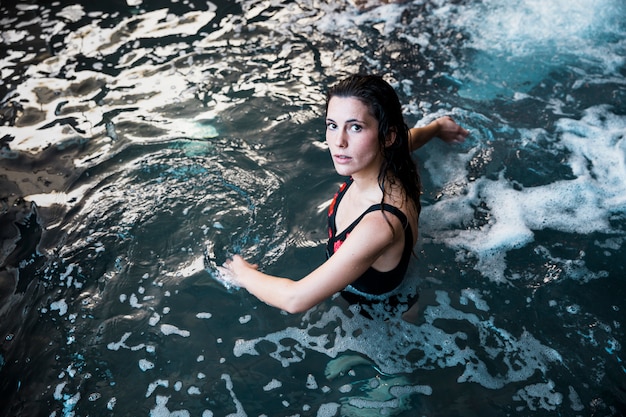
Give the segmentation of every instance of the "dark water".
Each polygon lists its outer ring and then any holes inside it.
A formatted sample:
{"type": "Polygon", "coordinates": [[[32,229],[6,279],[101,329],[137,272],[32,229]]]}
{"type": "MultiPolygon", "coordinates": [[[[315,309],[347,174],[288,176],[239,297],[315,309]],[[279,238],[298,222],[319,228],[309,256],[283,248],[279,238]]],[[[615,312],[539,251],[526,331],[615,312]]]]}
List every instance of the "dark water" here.
{"type": "Polygon", "coordinates": [[[5,416],[500,416],[617,416],[626,414],[626,366],[624,362],[626,167],[626,7],[621,0],[532,1],[415,1],[360,9],[348,2],[271,1],[209,2],[186,1],[40,2],[1,3],[0,92],[0,415],[5,416]],[[448,146],[435,141],[416,153],[425,185],[420,237],[401,298],[420,291],[419,318],[415,325],[399,320],[397,312],[372,311],[372,321],[334,298],[301,315],[287,315],[263,304],[245,292],[226,288],[212,279],[207,267],[239,251],[271,273],[298,279],[324,260],[325,208],[339,183],[324,145],[323,106],[325,88],[346,74],[362,71],[384,74],[399,91],[409,125],[422,124],[447,113],[473,132],[464,145],[448,146]]]}

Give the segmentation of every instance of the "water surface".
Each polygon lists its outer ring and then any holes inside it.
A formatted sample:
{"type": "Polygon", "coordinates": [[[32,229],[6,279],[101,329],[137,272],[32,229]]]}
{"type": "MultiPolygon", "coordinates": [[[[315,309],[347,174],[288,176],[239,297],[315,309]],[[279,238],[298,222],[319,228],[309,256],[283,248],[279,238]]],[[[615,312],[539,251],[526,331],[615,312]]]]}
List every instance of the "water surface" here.
{"type": "Polygon", "coordinates": [[[360,8],[349,2],[267,1],[212,2],[27,2],[2,6],[0,110],[1,251],[0,256],[0,415],[59,416],[114,415],[179,416],[502,416],[617,416],[626,414],[626,368],[624,364],[624,248],[626,204],[626,24],[625,4],[618,0],[526,1],[514,5],[502,0],[418,1],[387,5],[371,2],[360,8]],[[244,291],[225,288],[211,277],[211,267],[233,253],[242,253],[268,272],[298,279],[324,261],[325,208],[342,179],[335,174],[324,144],[323,104],[326,87],[353,71],[382,73],[398,90],[409,125],[420,125],[447,114],[472,131],[466,143],[452,147],[435,141],[415,153],[425,186],[417,254],[399,297],[419,292],[419,319],[414,325],[400,320],[398,311],[371,311],[371,320],[333,298],[303,314],[289,315],[263,304],[244,291]]]}

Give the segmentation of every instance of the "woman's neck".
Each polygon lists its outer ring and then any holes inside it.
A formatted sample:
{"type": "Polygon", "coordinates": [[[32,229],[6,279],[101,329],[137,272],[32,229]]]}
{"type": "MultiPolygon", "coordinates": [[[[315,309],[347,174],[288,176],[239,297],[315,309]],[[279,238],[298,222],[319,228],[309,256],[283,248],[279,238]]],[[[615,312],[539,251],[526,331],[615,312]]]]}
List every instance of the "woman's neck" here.
{"type": "Polygon", "coordinates": [[[406,198],[406,193],[400,180],[391,174],[388,173],[383,184],[382,190],[378,175],[356,175],[352,176],[354,184],[352,186],[356,188],[357,193],[367,199],[376,202],[374,203],[385,202],[400,206],[406,198]]]}

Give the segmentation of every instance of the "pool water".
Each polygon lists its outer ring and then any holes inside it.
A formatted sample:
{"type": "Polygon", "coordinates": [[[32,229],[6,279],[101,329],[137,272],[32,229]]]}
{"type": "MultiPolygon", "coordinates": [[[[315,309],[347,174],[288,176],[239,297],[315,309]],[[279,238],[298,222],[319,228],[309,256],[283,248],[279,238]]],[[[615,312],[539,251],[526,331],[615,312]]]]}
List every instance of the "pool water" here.
{"type": "Polygon", "coordinates": [[[626,370],[624,349],[626,193],[626,5],[620,0],[521,1],[489,0],[386,2],[304,1],[185,1],[29,2],[1,5],[0,97],[0,416],[49,416],[618,416],[626,414],[626,370]],[[425,187],[416,254],[398,297],[405,301],[419,293],[418,318],[412,323],[400,319],[400,311],[372,307],[366,316],[334,296],[304,314],[289,315],[264,304],[245,291],[223,286],[212,277],[213,268],[234,253],[241,253],[268,273],[300,279],[324,260],[325,210],[342,179],[335,174],[324,143],[323,107],[326,88],[353,71],[383,74],[397,89],[410,127],[450,114],[472,133],[465,143],[451,146],[435,141],[415,153],[425,187]]]}

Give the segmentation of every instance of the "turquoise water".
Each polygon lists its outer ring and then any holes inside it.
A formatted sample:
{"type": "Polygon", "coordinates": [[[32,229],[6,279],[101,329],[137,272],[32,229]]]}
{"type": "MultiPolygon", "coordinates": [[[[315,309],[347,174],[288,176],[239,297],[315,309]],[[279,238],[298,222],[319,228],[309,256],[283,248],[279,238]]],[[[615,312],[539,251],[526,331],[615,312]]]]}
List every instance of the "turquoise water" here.
{"type": "Polygon", "coordinates": [[[618,416],[626,414],[626,368],[624,361],[626,166],[626,8],[622,1],[419,1],[357,8],[351,2],[267,1],[214,2],[129,0],[125,2],[24,2],[1,6],[0,89],[0,416],[51,416],[618,416]],[[419,293],[419,317],[414,325],[400,320],[397,311],[371,311],[372,320],[333,297],[304,314],[288,315],[263,304],[244,291],[225,288],[211,277],[211,268],[233,253],[242,253],[270,273],[299,278],[324,261],[325,209],[342,179],[335,174],[324,144],[323,104],[326,87],[347,74],[360,71],[382,73],[397,88],[411,127],[448,114],[473,132],[463,145],[450,146],[435,141],[416,153],[425,186],[419,238],[401,297],[419,293]]]}

